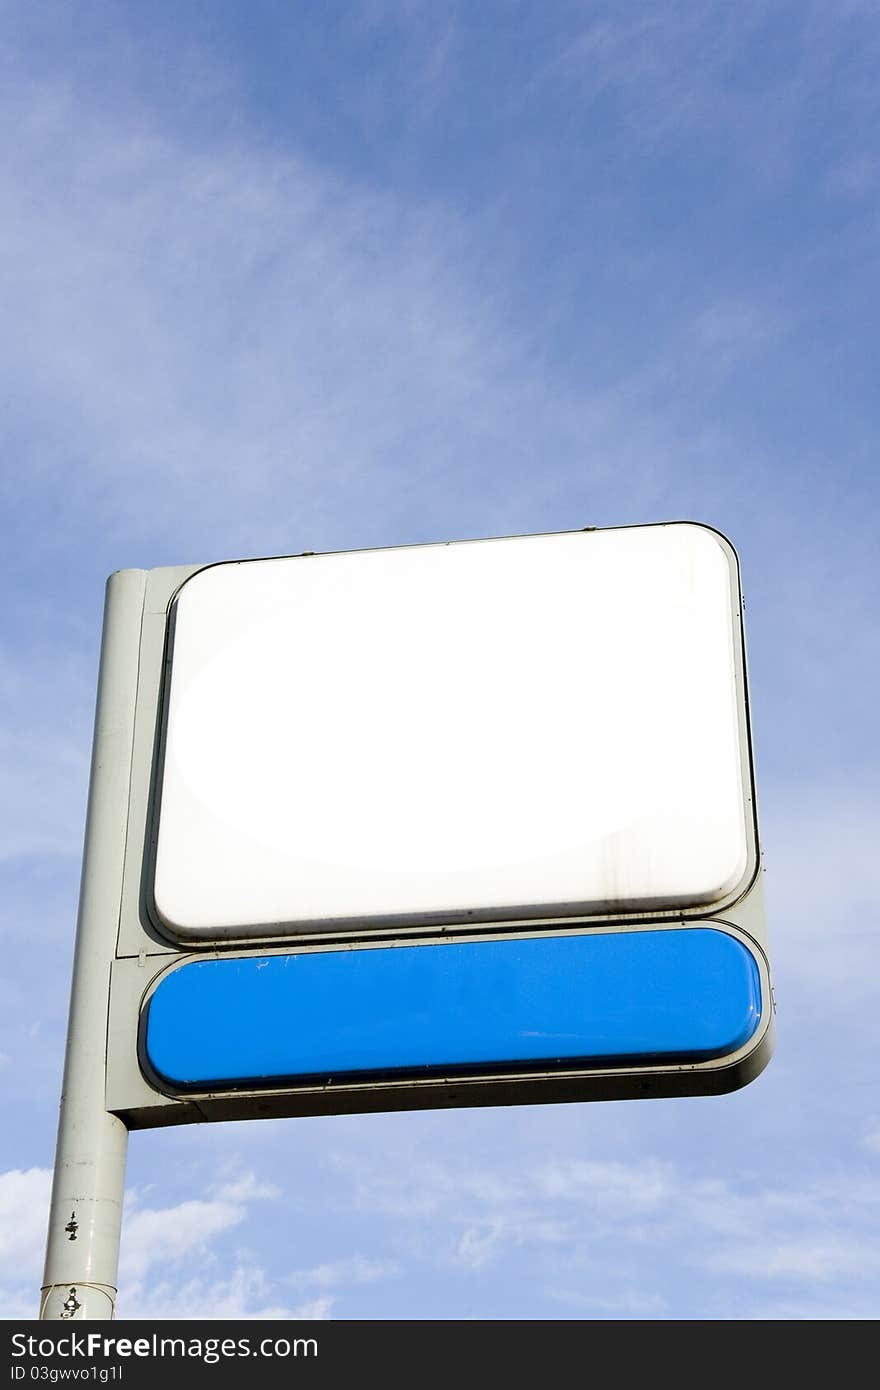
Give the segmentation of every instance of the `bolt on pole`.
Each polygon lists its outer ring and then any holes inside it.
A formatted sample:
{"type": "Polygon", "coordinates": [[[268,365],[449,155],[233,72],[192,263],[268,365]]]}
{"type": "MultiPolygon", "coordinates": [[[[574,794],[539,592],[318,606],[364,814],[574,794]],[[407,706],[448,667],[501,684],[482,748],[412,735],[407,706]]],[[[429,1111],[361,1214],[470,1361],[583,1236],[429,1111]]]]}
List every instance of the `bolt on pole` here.
{"type": "Polygon", "coordinates": [[[147,572],[123,569],[110,577],[107,585],[68,1032],[44,1276],[39,1317],[48,1320],[108,1320],[114,1316],[127,1142],[127,1126],[104,1106],[110,972],[116,946],[124,860],[141,618],[147,572]]]}

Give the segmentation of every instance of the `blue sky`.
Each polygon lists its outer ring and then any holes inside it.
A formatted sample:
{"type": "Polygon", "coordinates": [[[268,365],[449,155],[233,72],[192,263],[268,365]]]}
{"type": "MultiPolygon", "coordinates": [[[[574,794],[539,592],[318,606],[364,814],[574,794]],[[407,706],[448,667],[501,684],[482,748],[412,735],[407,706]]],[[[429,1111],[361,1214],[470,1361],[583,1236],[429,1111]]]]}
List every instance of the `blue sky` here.
{"type": "Polygon", "coordinates": [[[1,515],[6,592],[0,660],[4,973],[0,989],[0,1071],[7,1121],[0,1136],[0,1248],[4,1317],[33,1316],[40,1276],[67,1008],[104,580],[116,568],[679,519],[703,520],[730,535],[742,559],[769,920],[779,1014],[776,1057],[756,1083],[729,1097],[213,1125],[132,1136],[119,1316],[548,1319],[859,1319],[876,1317],[880,1287],[880,1098],[877,1094],[876,558],[880,15],[872,2],[624,3],[414,0],[79,2],[0,0],[1,515]]]}

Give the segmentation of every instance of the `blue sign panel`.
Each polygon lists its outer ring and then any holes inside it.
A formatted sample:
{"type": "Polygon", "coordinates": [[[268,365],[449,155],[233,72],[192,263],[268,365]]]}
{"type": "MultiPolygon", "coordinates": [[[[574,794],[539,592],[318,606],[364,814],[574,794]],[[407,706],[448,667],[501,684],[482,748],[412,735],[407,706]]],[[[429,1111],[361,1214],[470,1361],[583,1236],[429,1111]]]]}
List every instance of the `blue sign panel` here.
{"type": "Polygon", "coordinates": [[[143,1032],[143,1058],[159,1080],[175,1091],[281,1086],[382,1077],[419,1078],[493,1071],[519,1073],[588,1067],[690,1063],[728,1057],[752,1038],[766,1009],[756,959],[737,937],[715,927],[695,927],[306,952],[190,961],[163,977],[149,1000],[143,1032]]]}

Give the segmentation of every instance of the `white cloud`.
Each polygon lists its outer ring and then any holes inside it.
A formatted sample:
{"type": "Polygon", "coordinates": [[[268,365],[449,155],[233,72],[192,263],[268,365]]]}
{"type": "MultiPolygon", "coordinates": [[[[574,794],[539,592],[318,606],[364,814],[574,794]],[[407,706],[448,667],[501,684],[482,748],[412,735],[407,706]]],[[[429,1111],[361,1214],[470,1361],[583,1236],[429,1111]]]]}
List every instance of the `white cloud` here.
{"type": "Polygon", "coordinates": [[[765,797],[761,819],[764,845],[770,945],[783,984],[776,989],[781,1011],[787,1007],[787,990],[797,981],[821,993],[825,1009],[843,998],[877,998],[877,979],[873,964],[876,953],[876,934],[873,924],[874,909],[880,895],[880,866],[876,852],[880,823],[874,796],[858,787],[812,782],[800,788],[774,788],[772,796],[765,797]]]}
{"type": "MultiPolygon", "coordinates": [[[[815,492],[780,450],[782,485],[744,459],[732,417],[715,424],[704,407],[682,422],[673,411],[699,398],[709,369],[734,367],[774,346],[793,320],[761,292],[761,260],[743,268],[747,285],[724,286],[717,266],[705,304],[690,305],[640,368],[597,390],[587,369],[567,384],[548,376],[530,332],[480,283],[490,255],[478,229],[440,205],[415,205],[338,180],[298,152],[197,135],[159,110],[101,109],[62,77],[32,84],[13,69],[0,114],[14,136],[0,152],[0,254],[9,270],[0,364],[6,375],[8,514],[27,529],[24,548],[34,563],[66,546],[67,567],[43,570],[52,611],[33,598],[20,626],[44,625],[47,642],[15,642],[0,677],[7,738],[0,757],[10,791],[0,838],[9,854],[79,854],[102,578],[109,567],[457,534],[664,516],[668,498],[694,500],[708,520],[724,497],[753,498],[753,517],[779,487],[785,510],[765,508],[776,546],[822,535],[777,614],[808,643],[832,617],[847,643],[870,631],[862,571],[837,562],[827,531],[844,523],[815,509],[815,492]],[[77,626],[69,577],[89,583],[95,602],[77,626]],[[837,607],[815,607],[828,573],[838,567],[837,607]]],[[[857,1284],[870,1273],[878,1197],[869,1177],[810,1184],[807,1145],[826,1151],[816,1125],[780,1125],[752,1180],[727,1171],[717,1148],[709,1159],[651,1160],[652,1122],[645,1117],[639,1161],[584,1159],[576,1148],[543,1163],[499,1151],[493,1138],[467,1164],[386,1162],[342,1194],[378,1221],[355,1254],[283,1275],[234,1248],[253,1202],[275,1195],[273,1185],[250,1173],[225,1173],[197,1187],[201,1197],[154,1209],[128,1205],[122,1316],[323,1317],[344,1306],[344,1289],[419,1270],[471,1282],[518,1259],[562,1307],[660,1315],[668,1281],[684,1307],[688,1272],[706,1292],[749,1283],[782,1316],[871,1316],[857,1284]]],[[[545,80],[614,94],[624,127],[647,147],[690,133],[717,154],[726,141],[766,172],[785,171],[798,135],[823,112],[810,98],[834,85],[833,106],[865,100],[860,142],[877,101],[841,77],[847,48],[869,69],[873,54],[851,42],[856,6],[832,7],[835,39],[822,66],[823,5],[806,6],[791,68],[782,67],[766,99],[738,96],[726,69],[745,52],[765,7],[655,7],[593,20],[545,80]]],[[[809,1005],[820,996],[847,1017],[876,989],[877,813],[871,797],[816,785],[762,798],[772,950],[778,965],[781,1039],[790,1007],[825,1023],[809,1005]]],[[[0,1174],[0,1250],[15,1278],[3,1293],[6,1316],[33,1316],[45,1233],[48,1172],[0,1174]]],[[[859,154],[814,184],[865,196],[877,164],[859,154]]],[[[826,1078],[797,1076],[780,1108],[808,1112],[826,1078]]],[[[866,1162],[880,1147],[875,1122],[866,1136],[853,1134],[866,1162]]],[[[778,301],[800,310],[796,277],[778,301]]],[[[302,1183],[288,1200],[305,1209],[313,1189],[302,1183]]],[[[239,1143],[261,1143],[263,1126],[252,1125],[239,1143]]],[[[787,273],[806,242],[785,246],[787,273]]],[[[759,1106],[738,1112],[768,1127],[759,1106]]],[[[786,657],[775,667],[789,697],[786,657]]]]}
{"type": "Polygon", "coordinates": [[[536,1169],[508,1163],[495,1165],[494,1171],[451,1171],[440,1164],[425,1164],[403,1184],[396,1173],[378,1170],[353,1174],[359,1207],[410,1218],[435,1216],[453,1209],[457,1223],[466,1226],[465,1249],[474,1250],[484,1244],[495,1247],[506,1238],[523,1239],[528,1232],[551,1242],[560,1238],[560,1213],[570,1220],[569,1208],[601,1218],[605,1214],[635,1213],[663,1206],[678,1181],[673,1166],[648,1159],[634,1164],[559,1158],[536,1169]]]}
{"type": "MultiPolygon", "coordinates": [[[[295,1278],[292,1282],[314,1289],[312,1296],[295,1305],[279,1295],[275,1282],[256,1263],[238,1258],[224,1259],[219,1252],[223,1236],[238,1226],[248,1213],[246,1203],[275,1195],[275,1189],[249,1171],[218,1182],[214,1192],[226,1194],[225,1199],[187,1200],[165,1208],[142,1208],[136,1191],[128,1193],[120,1249],[120,1289],[117,1316],[135,1319],[322,1319],[329,1316],[335,1300],[324,1290],[345,1283],[369,1282],[385,1276],[392,1268],[358,1257],[313,1272],[309,1278],[295,1278]],[[195,1278],[190,1274],[194,1265],[200,1269],[195,1278]]],[[[0,1174],[0,1294],[6,1318],[35,1318],[39,1301],[52,1173],[49,1169],[13,1170],[0,1174]]]]}
{"type": "MultiPolygon", "coordinates": [[[[158,564],[586,523],[607,524],[679,512],[679,481],[693,470],[704,515],[750,487],[736,443],[700,412],[682,421],[681,405],[704,400],[707,377],[764,351],[787,327],[786,314],[766,297],[713,284],[711,297],[683,313],[683,323],[611,385],[550,375],[544,343],[485,273],[495,250],[479,224],[436,202],[419,204],[342,181],[293,148],[284,155],[219,134],[210,141],[167,113],[132,104],[112,116],[63,77],[35,82],[20,78],[5,85],[0,117],[17,135],[0,153],[0,255],[9,268],[0,367],[9,382],[9,513],[32,497],[42,515],[48,500],[63,496],[64,524],[33,531],[32,556],[67,546],[93,589],[90,659],[95,659],[101,583],[108,569],[131,563],[158,564]]],[[[38,613],[50,639],[11,653],[3,714],[12,735],[0,756],[9,783],[3,853],[78,853],[81,842],[94,670],[68,652],[83,636],[60,597],[56,614],[38,613]]],[[[589,28],[585,54],[611,84],[623,81],[620,64],[669,65],[682,44],[705,44],[713,26],[677,15],[670,35],[655,16],[589,28]]],[[[741,41],[741,27],[722,25],[711,51],[741,41]]]]}
{"type": "Polygon", "coordinates": [[[574,1228],[571,1220],[563,1220],[543,1210],[540,1203],[529,1204],[525,1202],[507,1209],[502,1216],[471,1220],[455,1243],[449,1256],[452,1262],[473,1270],[479,1270],[494,1263],[505,1251],[524,1246],[563,1246],[574,1236],[574,1228]]]}
{"type": "MultiPolygon", "coordinates": [[[[81,655],[74,655],[61,643],[35,643],[24,633],[16,643],[10,628],[0,651],[0,781],[5,789],[0,808],[0,861],[37,854],[79,856],[82,845],[90,750],[88,732],[92,717],[96,672],[89,672],[81,655]],[[59,709],[58,692],[63,690],[65,699],[59,709]]],[[[97,631],[93,653],[97,658],[97,631]]]]}
{"type": "Polygon", "coordinates": [[[877,1304],[873,1292],[854,1289],[847,1293],[844,1299],[824,1298],[808,1294],[779,1298],[763,1291],[737,1315],[740,1321],[781,1321],[800,1320],[813,1322],[830,1321],[845,1321],[876,1322],[877,1304]]]}
{"type": "Polygon", "coordinates": [[[244,1172],[219,1180],[212,1190],[212,1196],[220,1202],[245,1203],[250,1201],[274,1199],[280,1195],[279,1187],[262,1181],[252,1172],[244,1172]]]}
{"type": "Polygon", "coordinates": [[[622,1318],[644,1319],[668,1317],[669,1301],[659,1294],[646,1295],[636,1291],[624,1291],[615,1297],[590,1296],[569,1290],[551,1290],[548,1295],[562,1305],[588,1313],[601,1316],[618,1316],[622,1318]]]}
{"type": "Polygon", "coordinates": [[[320,1265],[310,1269],[294,1271],[285,1276],[284,1282],[298,1288],[329,1288],[345,1285],[374,1283],[394,1276],[399,1272],[396,1262],[372,1260],[359,1254],[344,1259],[320,1265]]]}
{"type": "Polygon", "coordinates": [[[539,1181],[544,1193],[551,1198],[577,1199],[603,1209],[611,1202],[616,1209],[622,1206],[637,1210],[655,1208],[667,1201],[676,1179],[671,1165],[648,1160],[633,1164],[568,1159],[550,1164],[539,1173],[539,1181]]]}
{"type": "Polygon", "coordinates": [[[743,1244],[709,1257],[707,1264],[712,1268],[747,1275],[763,1280],[793,1280],[811,1285],[836,1282],[845,1277],[859,1278],[876,1275],[880,1268],[880,1251],[866,1243],[862,1234],[855,1231],[849,1239],[815,1232],[802,1238],[769,1237],[752,1244],[743,1244]]]}
{"type": "MultiPolygon", "coordinates": [[[[9,402],[3,457],[17,461],[0,476],[10,516],[31,504],[43,515],[63,497],[63,524],[36,527],[28,543],[28,558],[50,576],[59,553],[90,594],[54,593],[55,609],[22,613],[21,628],[46,633],[45,640],[13,639],[0,674],[3,722],[0,764],[6,783],[3,856],[80,853],[103,578],[112,569],[136,563],[162,564],[520,529],[542,500],[552,506],[556,484],[534,460],[551,456],[576,477],[577,500],[564,510],[574,524],[595,520],[595,492],[612,474],[614,424],[628,407],[552,387],[530,343],[480,285],[487,251],[449,208],[416,206],[344,183],[294,151],[284,156],[223,141],[207,144],[150,111],[118,111],[112,121],[60,81],[35,84],[19,80],[5,85],[0,120],[18,134],[0,152],[0,256],[8,268],[0,365],[9,402]],[[579,515],[590,492],[590,516],[579,515]]],[[[631,499],[650,478],[646,449],[632,446],[630,418],[626,427],[631,499]]]]}
{"type": "MultiPolygon", "coordinates": [[[[634,1162],[590,1160],[563,1156],[538,1164],[497,1163],[496,1182],[487,1186],[459,1169],[432,1166],[407,1178],[406,1247],[410,1261],[431,1261],[475,1274],[509,1267],[517,1249],[528,1264],[536,1286],[557,1303],[613,1316],[664,1317],[671,1259],[676,1280],[699,1279],[704,1299],[725,1303],[729,1275],[746,1275],[755,1305],[783,1290],[804,1309],[812,1298],[826,1307],[845,1309],[853,1289],[875,1277],[880,1267],[880,1179],[869,1170],[776,1185],[691,1171],[682,1164],[645,1158],[634,1162]]],[[[362,1170],[358,1205],[404,1216],[404,1208],[387,1200],[392,1174],[362,1170]]]]}
{"type": "Polygon", "coordinates": [[[193,146],[152,121],[130,115],[113,123],[75,103],[60,85],[40,90],[20,86],[8,93],[5,120],[19,132],[0,169],[0,244],[12,271],[7,315],[16,325],[2,363],[39,446],[39,471],[65,475],[68,504],[74,515],[136,534],[144,523],[179,538],[181,561],[220,558],[212,546],[247,546],[260,534],[263,552],[307,542],[331,496],[345,490],[355,508],[376,495],[400,508],[417,478],[430,489],[438,468],[459,470],[454,441],[470,430],[485,441],[500,413],[513,409],[528,423],[528,367],[461,268],[464,230],[448,212],[416,210],[344,185],[300,157],[193,146]],[[277,505],[296,491],[295,512],[277,505]],[[59,434],[45,420],[64,421],[59,434]]]}
{"type": "MultiPolygon", "coordinates": [[[[355,1255],[308,1269],[271,1276],[252,1257],[230,1252],[225,1238],[246,1220],[249,1203],[276,1198],[279,1190],[250,1171],[240,1171],[231,1176],[222,1172],[210,1187],[212,1199],[191,1199],[161,1208],[144,1207],[137,1191],[127,1192],[120,1248],[118,1317],[136,1319],[324,1319],[330,1316],[341,1290],[394,1277],[399,1272],[396,1262],[355,1255]],[[294,1303],[281,1290],[293,1287],[307,1295],[294,1303]]],[[[34,1318],[38,1306],[52,1173],[48,1169],[12,1170],[0,1174],[0,1261],[6,1274],[0,1279],[0,1296],[7,1317],[34,1318]]]]}
{"type": "Polygon", "coordinates": [[[34,1168],[26,1170],[15,1169],[0,1173],[0,1302],[3,1317],[9,1319],[34,1319],[38,1314],[45,1250],[48,1207],[52,1176],[49,1169],[34,1168]]]}
{"type": "Polygon", "coordinates": [[[18,1277],[32,1279],[38,1291],[45,1248],[48,1205],[52,1174],[49,1169],[33,1168],[28,1170],[14,1169],[0,1174],[0,1257],[8,1270],[15,1270],[18,1277]]]}
{"type": "Polygon", "coordinates": [[[143,1205],[143,1194],[134,1188],[126,1193],[120,1251],[120,1284],[134,1281],[140,1288],[149,1274],[151,1281],[161,1277],[161,1272],[197,1255],[204,1261],[213,1262],[212,1247],[218,1237],[237,1227],[246,1219],[249,1203],[271,1199],[279,1196],[278,1187],[259,1178],[255,1172],[223,1164],[215,1180],[205,1184],[208,1196],[184,1201],[165,1208],[151,1208],[143,1205]]]}
{"type": "Polygon", "coordinates": [[[207,1201],[194,1199],[163,1209],[135,1210],[124,1217],[120,1261],[120,1280],[141,1279],[154,1266],[164,1266],[195,1254],[203,1254],[216,1236],[241,1222],[246,1214],[244,1205],[225,1201],[207,1201]]]}
{"type": "Polygon", "coordinates": [[[641,4],[589,7],[581,26],[563,30],[557,50],[542,69],[541,84],[576,90],[583,102],[607,101],[613,120],[628,137],[651,150],[690,137],[699,142],[701,153],[710,145],[716,159],[748,160],[750,169],[768,180],[784,181],[799,157],[803,125],[832,92],[836,117],[860,144],[877,108],[876,87],[870,76],[876,65],[878,41],[870,5],[829,6],[818,0],[802,3],[774,39],[781,59],[769,65],[765,58],[769,24],[766,6],[759,0],[740,0],[734,7],[719,0],[699,6],[641,4]],[[752,71],[749,82],[740,80],[744,65],[752,71]]]}
{"type": "Polygon", "coordinates": [[[670,481],[698,457],[703,497],[734,491],[723,458],[735,454],[732,441],[713,440],[711,477],[707,477],[705,439],[672,416],[669,385],[698,375],[710,361],[700,334],[733,359],[760,349],[779,329],[780,315],[755,298],[717,291],[676,343],[660,342],[649,360],[604,386],[549,375],[545,344],[489,274],[497,255],[480,224],[436,203],[420,205],[345,183],[298,152],[245,148],[220,135],[211,145],[155,112],[120,111],[113,122],[62,85],[11,84],[5,95],[4,125],[17,131],[0,162],[0,249],[11,269],[6,316],[13,325],[0,354],[33,455],[23,487],[49,491],[62,476],[69,523],[114,543],[119,564],[146,547],[168,564],[348,543],[434,538],[527,528],[529,519],[548,515],[563,524],[610,524],[662,505],[670,481]],[[622,515],[619,476],[627,478],[622,515]]]}
{"type": "Polygon", "coordinates": [[[213,1277],[174,1280],[162,1277],[142,1283],[121,1284],[117,1308],[118,1318],[137,1320],[283,1320],[327,1319],[334,1303],[331,1297],[323,1296],[295,1305],[279,1299],[264,1271],[255,1266],[238,1264],[229,1271],[217,1271],[213,1277]]]}

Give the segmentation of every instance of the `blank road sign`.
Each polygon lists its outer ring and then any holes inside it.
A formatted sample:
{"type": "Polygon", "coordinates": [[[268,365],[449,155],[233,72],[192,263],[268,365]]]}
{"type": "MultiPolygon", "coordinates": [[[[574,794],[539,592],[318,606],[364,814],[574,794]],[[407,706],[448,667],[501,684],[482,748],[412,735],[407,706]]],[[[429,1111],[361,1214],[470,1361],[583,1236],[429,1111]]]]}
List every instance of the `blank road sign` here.
{"type": "Polygon", "coordinates": [[[757,867],[743,678],[738,579],[734,551],[718,533],[699,524],[681,523],[219,564],[200,570],[181,585],[172,605],[151,900],[159,929],[182,945],[442,926],[705,912],[741,896],[757,867]]]}
{"type": "Polygon", "coordinates": [[[712,527],[686,522],[124,571],[110,580],[105,633],[107,692],[114,713],[113,786],[128,787],[121,860],[100,919],[114,939],[107,1027],[106,1106],[133,1127],[233,1118],[722,1093],[750,1082],[771,1056],[773,1024],[749,724],[739,567],[732,545],[712,527]]]}

